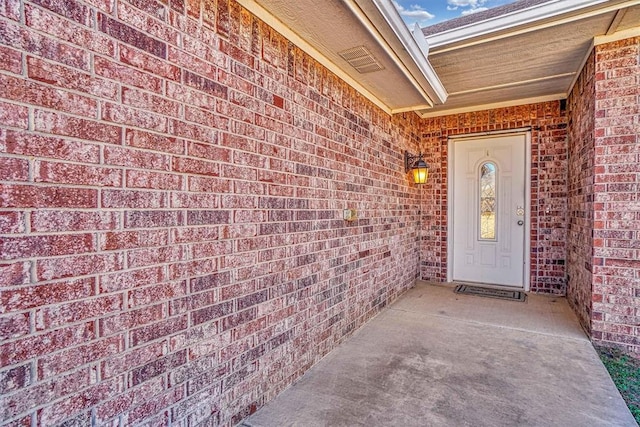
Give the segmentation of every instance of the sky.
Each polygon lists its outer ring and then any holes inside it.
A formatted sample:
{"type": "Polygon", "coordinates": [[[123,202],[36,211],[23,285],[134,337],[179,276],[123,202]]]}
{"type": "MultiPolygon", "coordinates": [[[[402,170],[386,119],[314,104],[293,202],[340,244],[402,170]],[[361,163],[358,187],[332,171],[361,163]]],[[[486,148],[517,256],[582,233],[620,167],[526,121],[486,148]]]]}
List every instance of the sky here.
{"type": "Polygon", "coordinates": [[[514,2],[516,0],[393,0],[396,7],[407,24],[412,28],[416,22],[422,27],[432,25],[447,20],[514,2]]]}

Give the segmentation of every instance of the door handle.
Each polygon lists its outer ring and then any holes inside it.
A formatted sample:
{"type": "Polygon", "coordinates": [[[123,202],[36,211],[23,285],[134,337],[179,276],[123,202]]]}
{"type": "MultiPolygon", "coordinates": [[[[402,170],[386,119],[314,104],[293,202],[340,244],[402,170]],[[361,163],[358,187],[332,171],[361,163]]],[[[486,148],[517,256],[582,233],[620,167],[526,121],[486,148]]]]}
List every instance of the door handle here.
{"type": "Polygon", "coordinates": [[[524,223],[524,221],[522,220],[518,220],[517,223],[517,225],[522,226],[524,223]]]}

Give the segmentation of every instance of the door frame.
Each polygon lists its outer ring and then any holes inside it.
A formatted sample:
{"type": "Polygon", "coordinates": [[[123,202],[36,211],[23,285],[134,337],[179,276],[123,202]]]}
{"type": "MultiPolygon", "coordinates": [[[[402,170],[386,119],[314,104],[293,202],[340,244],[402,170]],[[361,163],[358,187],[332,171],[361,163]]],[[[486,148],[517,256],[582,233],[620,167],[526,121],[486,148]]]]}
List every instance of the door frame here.
{"type": "Polygon", "coordinates": [[[447,282],[453,282],[453,220],[455,207],[453,203],[453,192],[455,180],[454,171],[454,163],[455,159],[454,146],[454,141],[466,140],[483,139],[494,137],[511,136],[516,136],[523,135],[525,138],[525,208],[524,241],[523,290],[530,291],[531,267],[530,257],[531,255],[531,183],[532,179],[531,172],[531,128],[527,127],[500,131],[492,131],[476,133],[453,135],[449,136],[447,141],[448,147],[447,162],[448,160],[447,177],[447,197],[448,202],[447,213],[447,282]]]}

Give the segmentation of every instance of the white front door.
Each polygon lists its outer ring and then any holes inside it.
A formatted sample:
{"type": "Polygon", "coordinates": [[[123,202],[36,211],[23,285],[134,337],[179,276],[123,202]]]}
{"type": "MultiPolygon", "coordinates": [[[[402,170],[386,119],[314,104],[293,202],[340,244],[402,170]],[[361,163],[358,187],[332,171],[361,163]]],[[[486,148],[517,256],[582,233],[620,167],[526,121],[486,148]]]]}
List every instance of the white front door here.
{"type": "Polygon", "coordinates": [[[453,244],[449,251],[453,256],[451,273],[453,281],[467,281],[524,288],[526,205],[525,201],[526,169],[526,134],[519,134],[456,140],[451,143],[453,166],[452,182],[453,244]]]}

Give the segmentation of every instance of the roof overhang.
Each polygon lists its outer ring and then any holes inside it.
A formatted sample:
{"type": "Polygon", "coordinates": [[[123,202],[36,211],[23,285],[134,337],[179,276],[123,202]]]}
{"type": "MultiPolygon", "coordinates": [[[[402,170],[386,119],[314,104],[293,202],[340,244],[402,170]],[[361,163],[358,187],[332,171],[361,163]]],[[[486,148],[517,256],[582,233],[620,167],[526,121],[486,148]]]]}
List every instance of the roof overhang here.
{"type": "Polygon", "coordinates": [[[390,114],[401,112],[429,109],[446,101],[447,93],[427,58],[427,45],[420,31],[415,38],[406,26],[391,2],[383,0],[344,0],[340,1],[296,0],[237,0],[241,5],[276,30],[383,110],[390,114]],[[378,71],[360,72],[340,54],[355,48],[370,54],[369,59],[380,65],[378,71]]]}
{"type": "Polygon", "coordinates": [[[428,28],[424,29],[430,49],[429,60],[449,93],[447,103],[418,111],[422,118],[567,98],[594,45],[617,39],[632,37],[640,34],[640,0],[556,0],[545,2],[532,2],[533,6],[483,18],[479,15],[476,21],[460,20],[464,25],[457,25],[454,19],[450,24],[440,25],[437,33],[430,34],[428,28]]]}

